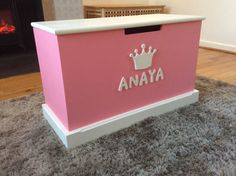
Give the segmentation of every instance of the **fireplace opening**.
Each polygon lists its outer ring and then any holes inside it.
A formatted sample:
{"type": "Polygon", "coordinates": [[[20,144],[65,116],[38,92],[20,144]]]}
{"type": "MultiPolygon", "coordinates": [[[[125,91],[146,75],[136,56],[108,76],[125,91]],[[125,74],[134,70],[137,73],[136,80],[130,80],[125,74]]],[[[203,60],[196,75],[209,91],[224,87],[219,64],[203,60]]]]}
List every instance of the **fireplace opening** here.
{"type": "Polygon", "coordinates": [[[16,23],[14,8],[11,2],[10,1],[6,2],[5,2],[1,0],[0,5],[0,48],[12,45],[15,45],[19,43],[17,34],[16,23]]]}
{"type": "Polygon", "coordinates": [[[13,22],[12,15],[10,10],[0,10],[0,35],[6,35],[11,34],[16,32],[16,28],[13,22]]]}

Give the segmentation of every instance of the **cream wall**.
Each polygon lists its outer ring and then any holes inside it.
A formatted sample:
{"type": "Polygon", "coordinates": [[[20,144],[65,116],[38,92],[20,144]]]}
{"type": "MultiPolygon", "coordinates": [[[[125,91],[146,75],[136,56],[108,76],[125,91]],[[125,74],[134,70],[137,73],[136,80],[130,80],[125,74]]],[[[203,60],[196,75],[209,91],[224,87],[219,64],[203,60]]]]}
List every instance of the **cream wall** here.
{"type": "Polygon", "coordinates": [[[55,15],[57,20],[72,19],[84,18],[83,17],[83,1],[81,0],[52,0],[54,1],[54,5],[55,15]]]}
{"type": "Polygon", "coordinates": [[[44,18],[46,21],[51,20],[57,20],[74,19],[83,18],[83,1],[81,0],[42,0],[43,9],[44,13],[44,18]]]}
{"type": "Polygon", "coordinates": [[[236,52],[236,21],[235,23],[236,15],[236,0],[229,0],[225,1],[221,0],[181,0],[150,0],[149,3],[152,4],[163,4],[167,5],[170,13],[182,14],[201,15],[206,17],[206,19],[203,23],[202,31],[201,36],[201,45],[213,48],[223,49],[226,50],[236,52]]]}

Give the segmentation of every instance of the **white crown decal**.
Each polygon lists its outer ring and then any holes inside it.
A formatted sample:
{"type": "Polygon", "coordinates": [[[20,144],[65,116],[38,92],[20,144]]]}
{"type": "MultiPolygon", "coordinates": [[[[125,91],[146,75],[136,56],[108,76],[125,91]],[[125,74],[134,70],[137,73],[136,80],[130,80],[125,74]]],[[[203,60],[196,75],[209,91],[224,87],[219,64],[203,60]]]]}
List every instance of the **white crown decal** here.
{"type": "Polygon", "coordinates": [[[142,44],[141,47],[142,49],[141,54],[138,54],[138,49],[136,49],[134,50],[135,56],[132,52],[130,55],[131,59],[132,57],[134,62],[135,68],[135,70],[140,70],[144,69],[149,68],[152,64],[153,55],[157,52],[157,49],[153,49],[153,51],[151,46],[150,45],[148,52],[145,51],[146,46],[144,45],[146,44],[142,44]]]}

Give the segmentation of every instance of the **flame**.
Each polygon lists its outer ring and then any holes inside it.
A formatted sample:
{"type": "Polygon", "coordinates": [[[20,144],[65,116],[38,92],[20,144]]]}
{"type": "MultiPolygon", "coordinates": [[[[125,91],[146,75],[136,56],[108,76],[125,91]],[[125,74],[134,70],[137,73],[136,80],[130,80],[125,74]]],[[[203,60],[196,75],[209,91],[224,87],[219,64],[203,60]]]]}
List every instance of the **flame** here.
{"type": "Polygon", "coordinates": [[[1,33],[5,34],[14,33],[16,29],[15,26],[11,25],[12,24],[8,24],[3,20],[1,20],[0,23],[0,35],[1,33]]]}

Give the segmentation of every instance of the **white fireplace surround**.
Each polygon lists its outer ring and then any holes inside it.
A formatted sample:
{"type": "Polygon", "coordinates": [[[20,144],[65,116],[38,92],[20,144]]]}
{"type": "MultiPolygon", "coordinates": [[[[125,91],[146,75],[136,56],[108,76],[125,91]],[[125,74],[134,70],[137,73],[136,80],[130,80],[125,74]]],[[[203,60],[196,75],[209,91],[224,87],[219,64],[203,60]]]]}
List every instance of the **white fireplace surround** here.
{"type": "Polygon", "coordinates": [[[72,19],[76,19],[83,18],[83,0],[42,0],[42,1],[44,16],[45,21],[54,20],[61,20],[72,19]]]}

